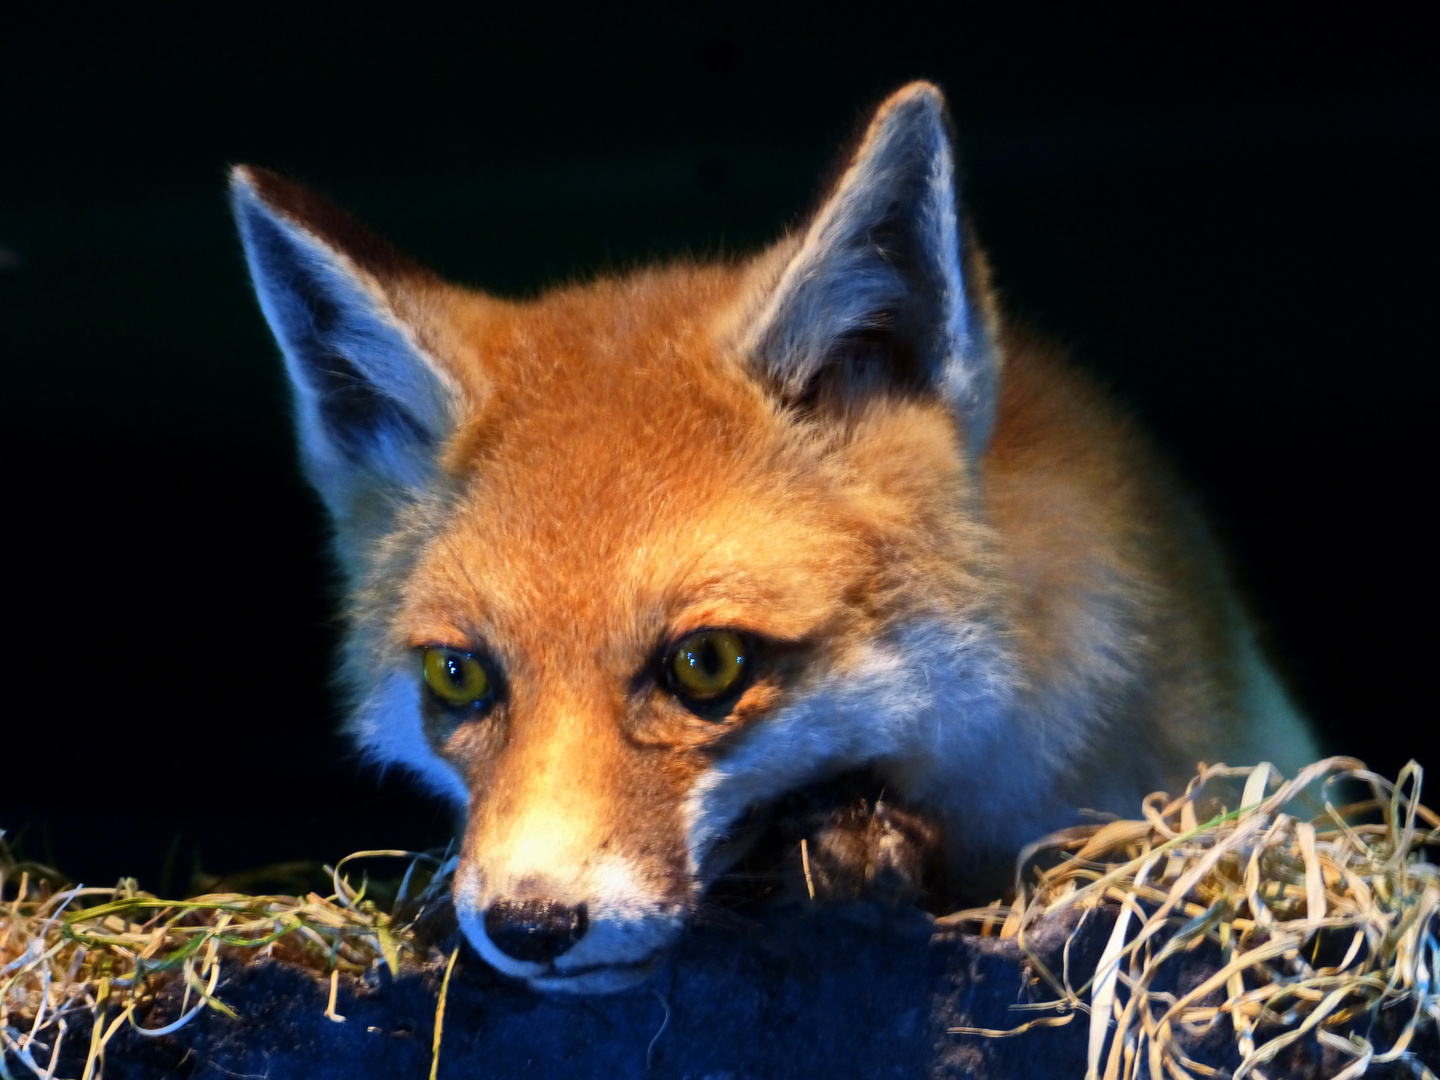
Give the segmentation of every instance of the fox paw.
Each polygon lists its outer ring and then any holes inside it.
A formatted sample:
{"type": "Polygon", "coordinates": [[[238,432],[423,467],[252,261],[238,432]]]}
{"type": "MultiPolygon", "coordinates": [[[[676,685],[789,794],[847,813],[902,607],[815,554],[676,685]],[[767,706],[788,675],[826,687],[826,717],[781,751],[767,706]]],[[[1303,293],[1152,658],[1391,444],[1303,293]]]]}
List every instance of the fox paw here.
{"type": "Polygon", "coordinates": [[[863,800],[833,815],[803,842],[800,853],[807,892],[817,900],[841,901],[865,898],[899,906],[922,901],[937,883],[937,870],[944,865],[943,837],[937,828],[919,816],[884,802],[863,800]]]}

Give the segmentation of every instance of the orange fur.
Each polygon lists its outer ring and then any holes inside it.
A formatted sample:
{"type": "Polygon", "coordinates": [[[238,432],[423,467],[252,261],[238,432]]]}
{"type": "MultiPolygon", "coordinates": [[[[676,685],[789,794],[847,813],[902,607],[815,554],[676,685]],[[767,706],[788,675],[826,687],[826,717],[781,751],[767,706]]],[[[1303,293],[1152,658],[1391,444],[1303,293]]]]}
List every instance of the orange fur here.
{"type": "MultiPolygon", "coordinates": [[[[1179,784],[1202,757],[1276,749],[1250,734],[1248,631],[1205,530],[1164,465],[1125,419],[1049,348],[1000,325],[979,252],[963,251],[968,296],[1001,361],[992,435],[978,460],[967,454],[968,418],[904,372],[889,382],[826,383],[802,406],[756,370],[754,320],[780,303],[777,281],[820,242],[796,235],[750,263],[679,264],[552,291],[526,302],[506,302],[439,282],[305,190],[254,169],[237,178],[382,315],[377,341],[396,326],[448,389],[451,418],[422,491],[394,482],[347,488],[330,499],[352,583],[353,665],[362,684],[384,671],[415,680],[422,648],[486,649],[507,689],[484,719],[468,723],[422,706],[428,753],[463,780],[469,804],[457,901],[479,946],[478,911],[499,898],[576,906],[613,893],[610,937],[590,964],[632,966],[655,949],[627,944],[645,919],[679,920],[707,879],[694,848],[696,793],[766,737],[767,727],[831,686],[862,696],[878,647],[906,627],[939,626],[980,637],[1005,679],[987,746],[1014,758],[934,762],[922,733],[900,749],[873,736],[884,774],[949,832],[956,861],[999,856],[1084,805],[1119,806],[1158,786],[1179,784]],[[750,685],[720,716],[689,707],[653,675],[667,645],[703,628],[734,628],[765,644],[750,685]],[[1024,802],[1032,815],[1004,833],[998,808],[1024,802]]],[[[835,199],[862,184],[905,108],[934,105],[924,86],[904,90],[880,111],[835,199]]],[[[862,707],[847,738],[870,740],[862,707]]],[[[923,683],[929,666],[922,652],[905,654],[923,683]]],[[[541,984],[560,970],[516,966],[541,984]]],[[[1303,733],[1291,726],[1292,750],[1305,755],[1303,733]]],[[[252,262],[261,267],[267,250],[251,238],[252,262]]],[[[947,746],[940,714],[931,744],[947,746]]],[[[283,340],[290,324],[267,308],[283,340]]],[[[581,989],[617,985],[575,978],[581,989]]]]}

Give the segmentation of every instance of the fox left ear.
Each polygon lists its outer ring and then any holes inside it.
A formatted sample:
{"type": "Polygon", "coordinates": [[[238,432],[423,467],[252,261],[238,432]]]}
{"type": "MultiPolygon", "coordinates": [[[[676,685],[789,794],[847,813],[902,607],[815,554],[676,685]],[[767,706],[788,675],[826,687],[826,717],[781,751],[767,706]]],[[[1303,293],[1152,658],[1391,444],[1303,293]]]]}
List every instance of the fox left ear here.
{"type": "Polygon", "coordinates": [[[280,345],[293,386],[302,462],[340,528],[342,540],[363,531],[374,512],[391,504],[396,495],[423,488],[434,467],[439,446],[450,433],[464,401],[460,386],[422,339],[416,314],[424,311],[424,296],[437,282],[427,272],[331,202],[309,188],[262,169],[242,165],[231,172],[231,201],[260,305],[280,345]]]}
{"type": "Polygon", "coordinates": [[[998,362],[985,272],[979,252],[970,251],[957,211],[954,165],[943,94],[932,84],[916,81],[883,102],[844,173],[806,231],[745,334],[744,350],[787,400],[828,399],[852,400],[882,389],[939,392],[958,417],[971,455],[984,450],[994,423],[998,362]]]}

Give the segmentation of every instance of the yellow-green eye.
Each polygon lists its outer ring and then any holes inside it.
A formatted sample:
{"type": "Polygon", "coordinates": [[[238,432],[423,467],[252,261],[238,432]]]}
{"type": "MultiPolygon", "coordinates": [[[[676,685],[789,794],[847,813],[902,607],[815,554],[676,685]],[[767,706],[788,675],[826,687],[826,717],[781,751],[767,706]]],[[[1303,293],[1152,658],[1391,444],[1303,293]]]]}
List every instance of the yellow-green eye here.
{"type": "Polygon", "coordinates": [[[675,690],[684,697],[701,701],[717,698],[736,686],[745,672],[749,658],[749,651],[745,637],[732,630],[704,630],[690,635],[682,640],[669,662],[668,666],[675,690]]]}
{"type": "Polygon", "coordinates": [[[452,707],[476,706],[482,703],[490,693],[491,681],[482,663],[469,653],[448,647],[427,647],[423,655],[423,675],[426,686],[441,701],[452,707]]]}

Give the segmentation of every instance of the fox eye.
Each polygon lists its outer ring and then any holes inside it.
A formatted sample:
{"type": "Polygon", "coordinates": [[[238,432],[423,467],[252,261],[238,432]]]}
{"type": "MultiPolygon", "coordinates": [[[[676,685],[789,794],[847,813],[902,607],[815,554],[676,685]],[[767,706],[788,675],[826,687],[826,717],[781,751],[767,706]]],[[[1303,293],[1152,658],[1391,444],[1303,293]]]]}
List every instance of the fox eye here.
{"type": "Polygon", "coordinates": [[[492,689],[491,680],[484,665],[472,654],[458,649],[437,646],[425,648],[423,654],[423,679],[429,691],[447,706],[458,708],[471,707],[478,708],[486,704],[492,689]]]}
{"type": "Polygon", "coordinates": [[[711,701],[734,689],[747,670],[751,654],[746,638],[738,632],[727,630],[704,630],[689,635],[681,641],[666,664],[672,689],[682,697],[698,702],[711,701]]]}

